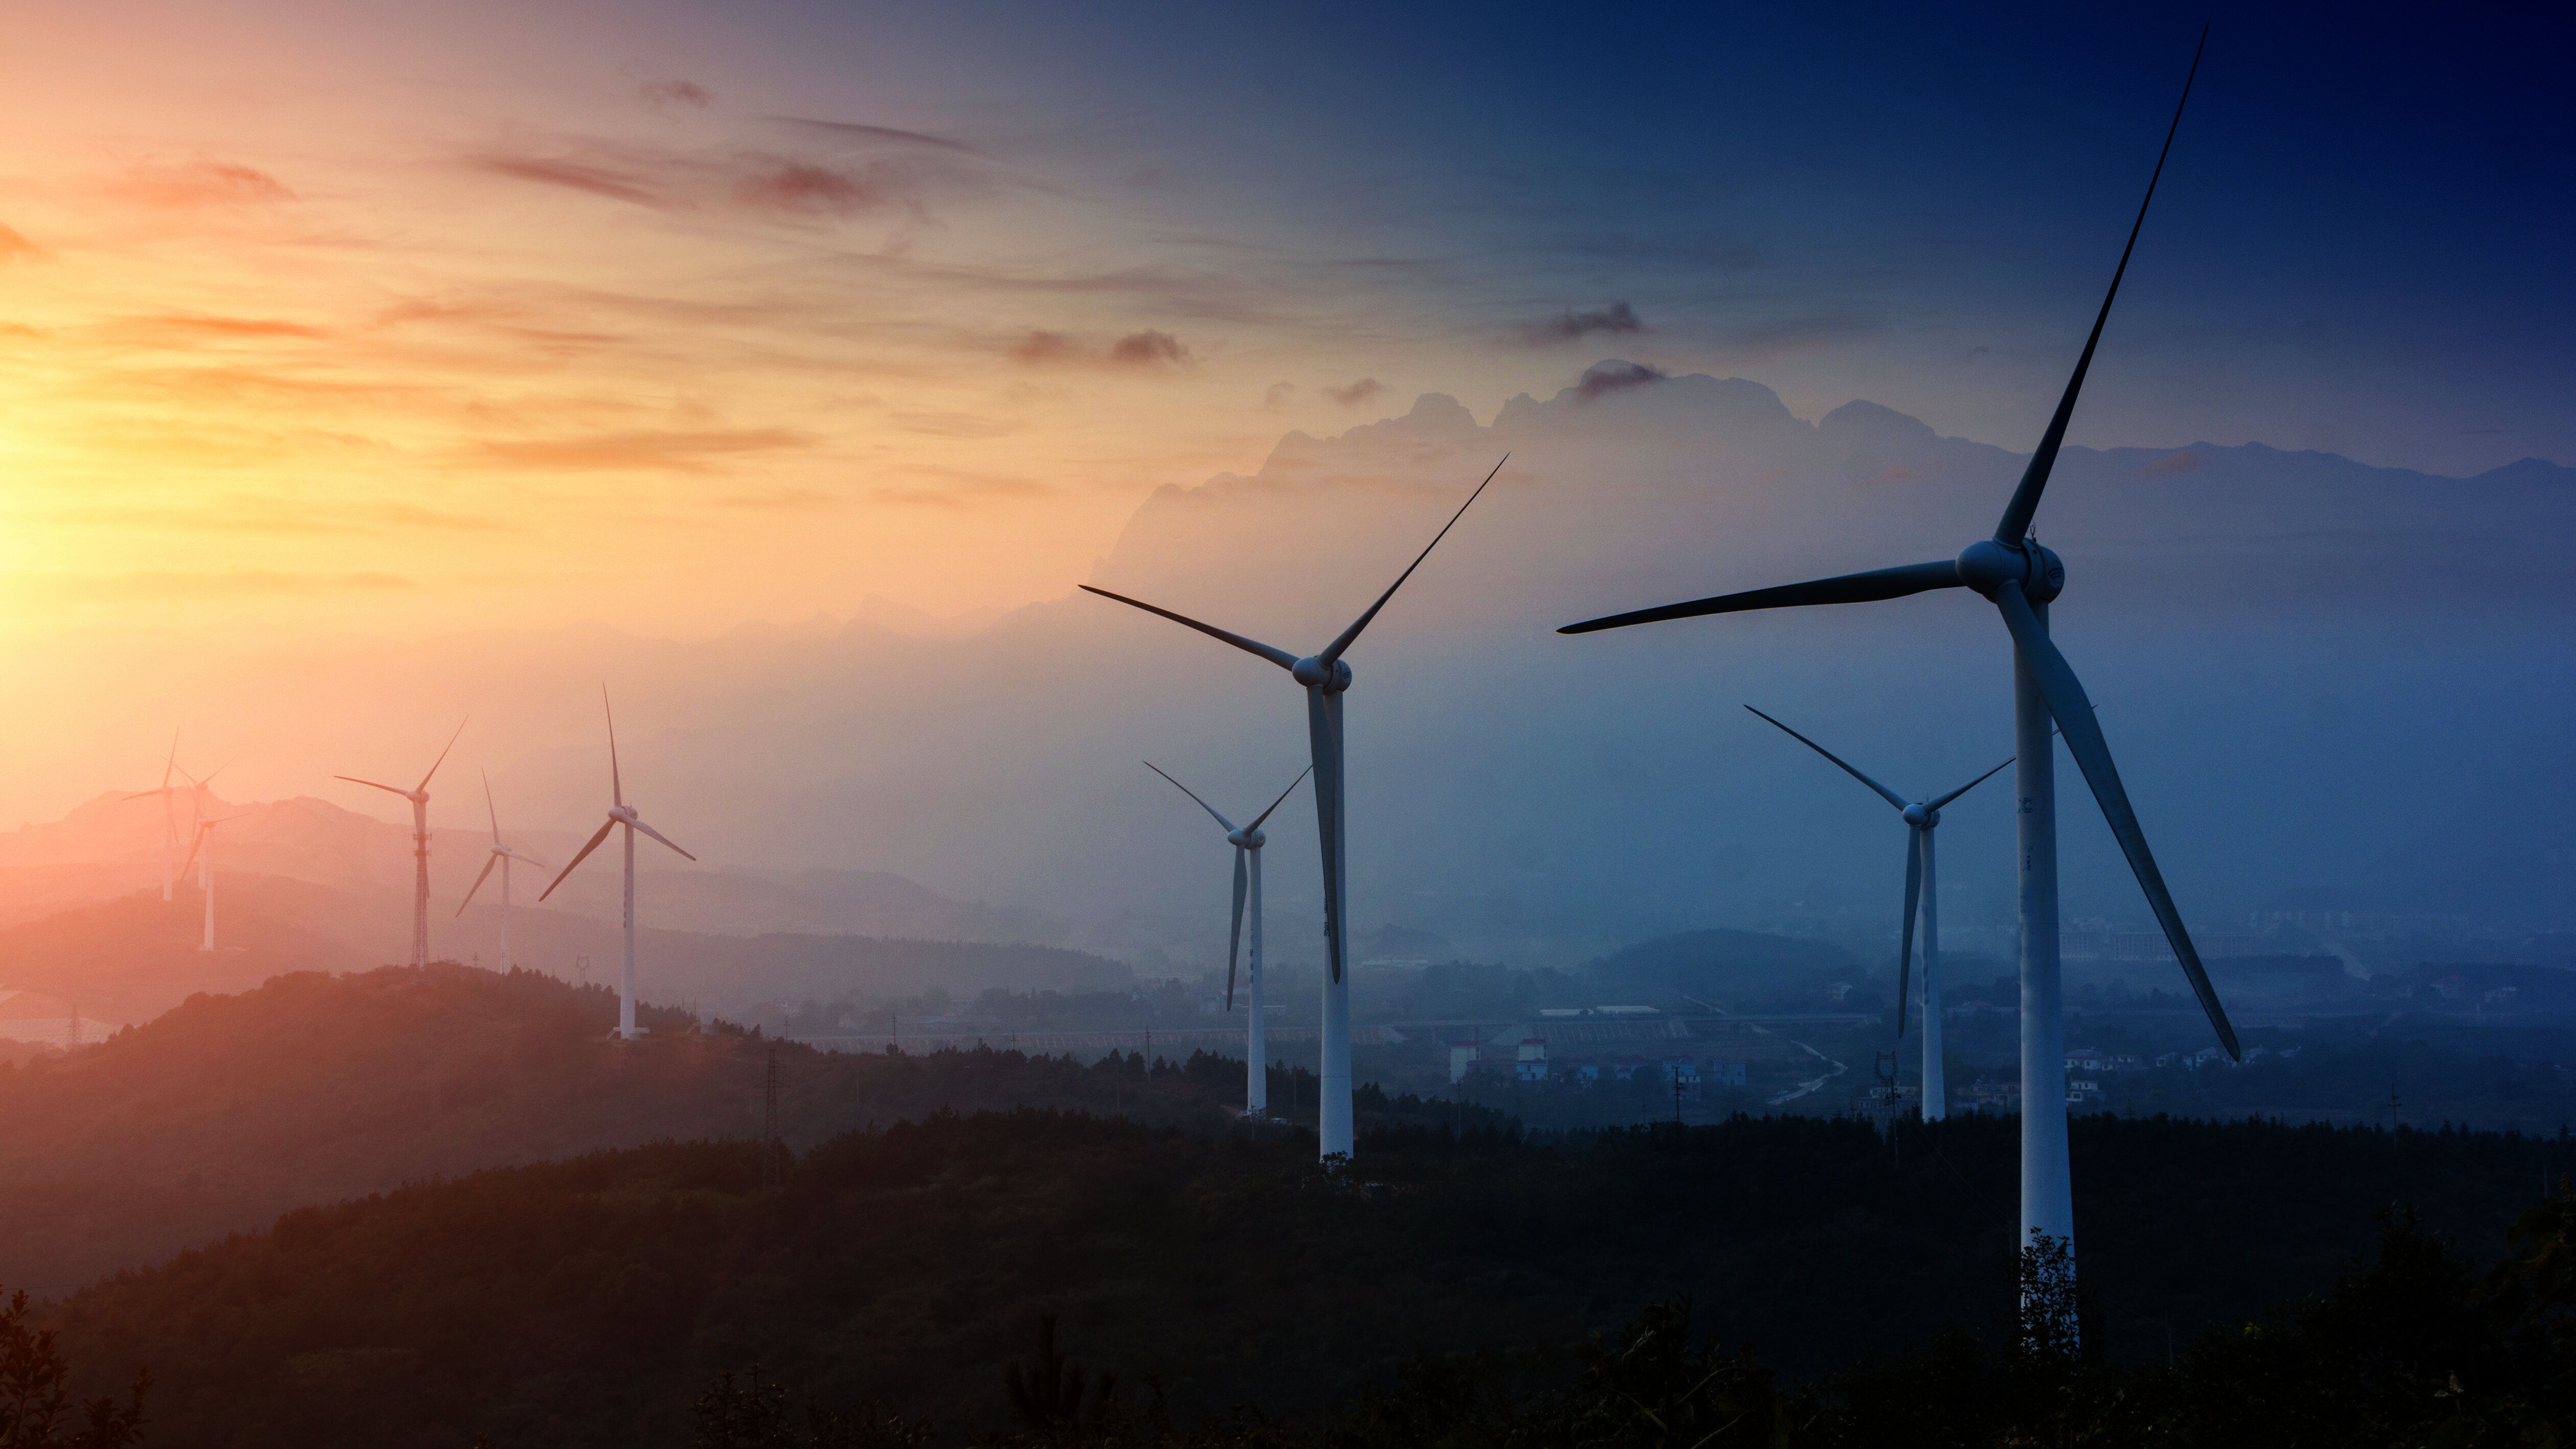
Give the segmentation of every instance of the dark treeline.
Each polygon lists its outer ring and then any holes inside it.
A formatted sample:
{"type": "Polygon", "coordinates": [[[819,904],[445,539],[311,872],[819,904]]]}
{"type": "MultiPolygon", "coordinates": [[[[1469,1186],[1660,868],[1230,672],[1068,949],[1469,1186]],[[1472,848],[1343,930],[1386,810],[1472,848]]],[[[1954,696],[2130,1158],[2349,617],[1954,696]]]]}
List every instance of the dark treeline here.
{"type": "MultiPolygon", "coordinates": [[[[1302,1133],[1265,1140],[1034,1110],[933,1117],[833,1139],[805,1151],[768,1192],[756,1142],[670,1144],[474,1175],[318,1209],[81,1292],[51,1310],[66,1349],[106,1393],[149,1364],[156,1444],[681,1445],[694,1435],[689,1404],[720,1373],[750,1366],[836,1413],[873,1403],[968,1436],[1007,1427],[999,1366],[1024,1354],[1049,1313],[1086,1362],[1120,1372],[1133,1410],[1202,1425],[1244,1405],[1308,1432],[1391,1383],[1454,1396],[1464,1424],[1507,1389],[1560,1383],[1535,1369],[1443,1381],[1424,1356],[1512,1354],[1632,1321],[1642,1305],[1689,1296],[1711,1341],[1759,1346],[1761,1384],[1813,1383],[1873,1359],[2002,1353],[1989,1339],[1934,1340],[1938,1324],[2000,1324],[2014,1311],[2013,1123],[1972,1119],[1904,1130],[1892,1145],[1856,1122],[1782,1118],[1530,1140],[1509,1129],[1396,1126],[1366,1137],[1353,1171],[1322,1173],[1302,1133]]],[[[2498,1135],[2087,1118],[2074,1125],[2082,1261],[2097,1310],[2084,1341],[2108,1366],[2149,1364],[2221,1327],[2333,1285],[2340,1262],[2373,1249],[2372,1204],[2416,1202],[2424,1224],[2490,1261],[2561,1144],[2498,1135]]],[[[931,1072],[930,1060],[893,1058],[879,1070],[931,1072]]],[[[1982,1357],[1957,1374],[2020,1372],[1982,1357]]]]}

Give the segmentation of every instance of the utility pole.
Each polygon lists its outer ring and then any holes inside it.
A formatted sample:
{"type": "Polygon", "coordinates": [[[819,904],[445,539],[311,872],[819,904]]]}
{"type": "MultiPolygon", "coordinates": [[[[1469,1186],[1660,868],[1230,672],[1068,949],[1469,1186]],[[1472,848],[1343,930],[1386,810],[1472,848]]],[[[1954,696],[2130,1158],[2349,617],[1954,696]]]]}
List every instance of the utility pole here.
{"type": "Polygon", "coordinates": [[[1674,1124],[1678,1132],[1682,1126],[1682,1109],[1683,1083],[1679,1072],[1675,1070],[1672,1080],[1672,1091],[1674,1106],[1674,1124]]]}

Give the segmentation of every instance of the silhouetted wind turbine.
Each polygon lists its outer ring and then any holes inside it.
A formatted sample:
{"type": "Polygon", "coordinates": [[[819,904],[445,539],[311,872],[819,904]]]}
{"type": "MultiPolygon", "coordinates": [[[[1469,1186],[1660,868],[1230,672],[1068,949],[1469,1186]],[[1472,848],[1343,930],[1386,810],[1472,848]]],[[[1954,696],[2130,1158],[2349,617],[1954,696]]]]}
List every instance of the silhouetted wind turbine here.
{"type": "MultiPolygon", "coordinates": [[[[204,902],[204,923],[200,951],[211,953],[215,948],[215,897],[213,863],[215,827],[236,817],[196,820],[189,863],[196,863],[202,853],[201,885],[204,902]]],[[[183,863],[180,872],[183,876],[187,867],[183,863]]]]}
{"type": "Polygon", "coordinates": [[[178,736],[176,730],[169,755],[165,759],[165,770],[158,787],[153,790],[129,794],[128,800],[157,796],[162,799],[165,818],[165,837],[163,855],[162,899],[167,902],[172,899],[174,870],[177,866],[175,811],[172,797],[181,792],[169,782],[175,769],[175,748],[178,736]]]}
{"type": "Polygon", "coordinates": [[[496,812],[486,770],[483,774],[487,797],[487,810],[491,818],[492,845],[485,866],[461,902],[456,914],[460,917],[485,879],[489,877],[497,863],[501,872],[500,968],[506,973],[511,967],[509,927],[510,922],[511,888],[510,863],[516,859],[544,869],[545,863],[531,855],[522,854],[504,846],[497,822],[496,812]]]}
{"type": "Polygon", "coordinates": [[[1249,992],[1247,1036],[1247,1115],[1266,1115],[1266,1042],[1264,1012],[1263,923],[1260,852],[1267,840],[1260,827],[1313,768],[1301,772],[1273,803],[1247,825],[1238,828],[1172,776],[1146,761],[1146,766],[1182,790],[1225,829],[1227,841],[1234,847],[1232,910],[1225,1003],[1231,1013],[1235,986],[1237,953],[1243,944],[1248,893],[1250,911],[1249,992]]]}
{"type": "Polygon", "coordinates": [[[1343,698],[1354,676],[1342,656],[1509,459],[1507,453],[1423,552],[1370,607],[1319,654],[1300,658],[1282,650],[1128,597],[1083,584],[1083,589],[1190,627],[1285,669],[1305,689],[1324,885],[1327,964],[1323,989],[1319,1093],[1319,1146],[1323,1158],[1348,1157],[1353,1147],[1352,1096],[1349,1056],[1349,1004],[1347,970],[1347,903],[1343,698]]]}
{"type": "Polygon", "coordinates": [[[426,813],[429,795],[426,787],[466,725],[461,720],[459,728],[417,786],[410,790],[346,775],[334,777],[404,796],[413,806],[416,873],[412,967],[417,975],[424,972],[429,961],[428,926],[430,836],[426,813]]]}
{"type": "MultiPolygon", "coordinates": [[[[2071,1186],[2068,1167],[2051,718],[2088,782],[2222,1045],[2235,1058],[2239,1044],[2152,856],[2081,683],[2049,637],[2046,609],[2064,587],[2064,564],[2030,532],[2034,517],[2182,114],[2180,103],[2105,299],[2055,412],[1993,533],[1948,559],[1698,600],[1587,621],[1558,631],[1571,634],[1658,621],[1770,608],[1883,600],[1942,588],[1967,587],[1995,605],[2014,643],[2022,1018],[2021,1241],[2038,1232],[2072,1243],[2071,1186]]],[[[2186,101],[2200,55],[2197,49],[2182,97],[2186,101]]]]}
{"type": "Polygon", "coordinates": [[[635,1025],[635,832],[639,831],[694,862],[696,858],[643,822],[635,810],[624,802],[614,739],[613,715],[603,686],[603,706],[606,713],[612,766],[612,806],[604,823],[540,896],[541,904],[602,842],[613,828],[624,825],[623,898],[623,955],[620,983],[620,1020],[616,1035],[622,1040],[632,1040],[643,1034],[635,1025]]]}
{"type": "Polygon", "coordinates": [[[1908,831],[1906,882],[1901,925],[1897,1036],[1904,1034],[1918,899],[1922,917],[1922,1117],[1934,1121],[1946,1116],[1946,1087],[1942,1056],[1942,1018],[1937,955],[1937,878],[1933,837],[1942,809],[2014,761],[2009,759],[1964,785],[1937,797],[1910,803],[1819,744],[1749,704],[1746,709],[1798,740],[1874,791],[1899,811],[1908,831]]]}

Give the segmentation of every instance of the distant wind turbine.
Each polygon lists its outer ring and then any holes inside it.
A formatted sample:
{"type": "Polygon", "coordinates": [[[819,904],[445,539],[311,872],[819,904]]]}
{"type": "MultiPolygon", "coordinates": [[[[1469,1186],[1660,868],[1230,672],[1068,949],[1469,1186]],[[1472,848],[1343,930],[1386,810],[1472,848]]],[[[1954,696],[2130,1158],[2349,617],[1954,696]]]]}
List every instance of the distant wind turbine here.
{"type": "Polygon", "coordinates": [[[1918,899],[1922,918],[1922,1117],[1934,1121],[1946,1116],[1946,1086],[1942,1055],[1943,1022],[1938,969],[1937,930],[1937,883],[1934,836],[1941,810],[2014,761],[2009,759],[1964,785],[1936,798],[1909,802],[1820,745],[1749,704],[1746,709],[1798,740],[1877,793],[1899,811],[1908,830],[1908,855],[1900,943],[1897,1036],[1904,1034],[1918,899]]]}
{"type": "MultiPolygon", "coordinates": [[[[2061,593],[2066,573],[2059,557],[2038,543],[2031,526],[2182,115],[2180,104],[2100,311],[2054,414],[1992,535],[1969,544],[1957,557],[1697,600],[1586,621],[1558,631],[1571,634],[1651,622],[1770,608],[1876,601],[1952,587],[1969,588],[1995,605],[2014,644],[2019,900],[2021,932],[2021,1241],[2038,1232],[2071,1244],[2073,1227],[2067,1137],[2051,718],[2083,773],[2223,1047],[2235,1059],[2240,1047],[2147,844],[2084,689],[2049,635],[2046,607],[2061,593]]],[[[2186,104],[2200,54],[2197,50],[2182,95],[2186,104]]]]}
{"type": "Polygon", "coordinates": [[[639,831],[694,862],[696,858],[643,822],[637,812],[624,802],[614,737],[613,710],[609,710],[607,694],[603,686],[603,706],[607,716],[612,768],[612,806],[604,823],[540,896],[541,903],[604,841],[612,829],[624,825],[623,926],[623,957],[620,982],[620,1021],[616,1035],[622,1040],[632,1040],[643,1034],[635,1025],[635,833],[639,831]]]}
{"type": "Polygon", "coordinates": [[[524,861],[543,869],[545,863],[531,855],[521,854],[505,846],[497,823],[497,808],[493,803],[487,770],[483,775],[487,798],[487,810],[491,818],[492,845],[485,866],[461,902],[456,914],[460,916],[497,863],[501,872],[500,969],[506,973],[512,966],[510,951],[511,861],[524,861]]]}
{"type": "Polygon", "coordinates": [[[1201,632],[1286,669],[1305,690],[1323,875],[1328,968],[1323,987],[1319,1096],[1319,1146],[1323,1158],[1348,1157],[1354,1145],[1347,965],[1347,897],[1343,698],[1354,677],[1342,656],[1509,459],[1507,453],[1423,552],[1373,604],[1319,654],[1301,658],[1282,650],[1128,597],[1083,584],[1086,591],[1127,604],[1201,632]]]}
{"type": "Polygon", "coordinates": [[[1312,771],[1311,764],[1266,810],[1239,829],[1179,781],[1146,760],[1145,765],[1184,792],[1223,827],[1235,853],[1230,937],[1225,1001],[1227,1012],[1232,1012],[1238,951],[1244,943],[1247,897],[1250,909],[1250,946],[1248,958],[1247,1091],[1246,1116],[1265,1117],[1267,1071],[1261,870],[1261,850],[1267,839],[1259,827],[1312,771]]]}
{"type": "Polygon", "coordinates": [[[461,720],[459,728],[417,786],[409,790],[360,778],[342,775],[335,778],[372,787],[402,796],[411,802],[415,821],[415,900],[412,967],[416,975],[424,972],[430,959],[428,926],[430,837],[426,813],[429,800],[427,786],[465,726],[461,720]]]}
{"type": "MultiPolygon", "coordinates": [[[[237,817],[201,819],[194,824],[194,837],[188,863],[197,863],[202,856],[201,884],[204,901],[204,923],[200,951],[210,953],[215,950],[215,894],[213,865],[214,851],[214,833],[217,826],[237,817]]],[[[187,867],[184,863],[180,870],[183,876],[187,867]]]]}
{"type": "Polygon", "coordinates": [[[172,899],[174,872],[177,866],[175,810],[174,797],[182,792],[171,784],[171,776],[175,769],[175,749],[178,736],[176,730],[169,755],[165,757],[165,769],[158,788],[131,794],[125,799],[132,800],[156,796],[162,799],[165,819],[165,836],[162,857],[162,898],[165,903],[172,899]]]}

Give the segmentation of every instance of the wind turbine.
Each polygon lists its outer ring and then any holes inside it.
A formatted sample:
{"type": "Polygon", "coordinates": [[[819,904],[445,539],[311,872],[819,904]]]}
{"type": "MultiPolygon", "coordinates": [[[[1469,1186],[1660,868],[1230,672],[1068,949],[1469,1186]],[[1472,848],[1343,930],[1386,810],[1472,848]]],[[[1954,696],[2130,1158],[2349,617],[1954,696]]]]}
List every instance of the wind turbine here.
{"type": "Polygon", "coordinates": [[[497,810],[493,802],[486,769],[482,774],[487,796],[487,810],[491,818],[492,843],[486,865],[461,902],[456,913],[459,917],[497,864],[501,872],[500,966],[505,973],[511,968],[509,928],[511,897],[511,861],[521,860],[543,869],[545,863],[535,857],[514,851],[504,846],[497,822],[497,810]]]}
{"type": "MultiPolygon", "coordinates": [[[[194,826],[194,837],[188,863],[196,863],[202,853],[201,884],[204,901],[204,923],[200,951],[209,954],[215,949],[215,897],[213,868],[214,832],[217,826],[234,818],[229,816],[211,820],[199,819],[194,826]]],[[[183,876],[187,867],[184,863],[180,870],[183,876]]]]}
{"type": "Polygon", "coordinates": [[[427,786],[465,726],[461,720],[459,728],[417,786],[409,790],[356,777],[339,776],[335,778],[372,787],[402,796],[411,802],[415,821],[415,903],[412,964],[416,976],[424,972],[429,961],[428,926],[430,837],[426,814],[429,797],[427,786]]]}
{"type": "Polygon", "coordinates": [[[1354,678],[1343,654],[1509,460],[1507,453],[1423,552],[1373,604],[1321,652],[1304,658],[1132,598],[1083,584],[1086,591],[1127,604],[1201,632],[1284,668],[1305,691],[1324,887],[1327,970],[1323,986],[1319,1095],[1319,1146],[1324,1159],[1349,1156],[1354,1145],[1349,1050],[1349,1001],[1347,971],[1347,902],[1343,698],[1354,678]]]}
{"type": "Polygon", "coordinates": [[[541,903],[604,841],[612,829],[624,825],[623,928],[624,940],[620,987],[620,1021],[616,1035],[622,1040],[633,1040],[644,1033],[635,1026],[635,833],[639,831],[694,862],[696,858],[643,822],[637,812],[624,802],[614,739],[613,715],[603,686],[603,706],[607,716],[612,768],[612,805],[605,822],[539,897],[541,903]]]}
{"type": "MultiPolygon", "coordinates": [[[[1943,588],[1966,587],[1994,604],[2014,644],[2021,1006],[2021,1241],[2039,1233],[2072,1244],[2060,970],[2052,717],[2101,808],[2219,1039],[2232,1059],[2240,1056],[2237,1040],[2151,853],[2084,689],[2049,635],[2046,607],[2062,592],[2066,572],[2059,557],[2039,544],[2030,528],[2182,114],[2180,103],[2109,289],[2056,410],[1993,533],[1946,559],[1691,601],[1586,621],[1558,631],[1571,634],[1666,620],[1771,608],[1878,601],[1943,588]]],[[[2200,54],[2197,49],[2182,95],[2186,104],[2200,54]]]]}
{"type": "Polygon", "coordinates": [[[1933,839],[1941,810],[2014,761],[2009,759],[1964,785],[1938,797],[1909,802],[1820,745],[1749,704],[1746,709],[1798,740],[1877,793],[1899,811],[1908,830],[1906,885],[1901,930],[1897,1036],[1903,1038],[1918,899],[1923,922],[1922,1118],[1936,1121],[1946,1115],[1946,1087],[1942,1055],[1942,1020],[1937,951],[1937,880],[1933,839]]]}
{"type": "Polygon", "coordinates": [[[162,900],[167,903],[172,899],[174,870],[177,865],[175,811],[172,797],[181,792],[170,784],[170,776],[175,770],[175,750],[177,735],[175,730],[170,753],[165,759],[165,770],[158,787],[154,790],[134,793],[124,798],[131,800],[157,796],[162,798],[165,818],[165,837],[163,855],[162,900]]]}
{"type": "Polygon", "coordinates": [[[1146,766],[1179,788],[1221,825],[1235,853],[1225,1010],[1231,1012],[1235,985],[1237,953],[1243,943],[1247,898],[1250,906],[1249,1015],[1247,1030],[1247,1116],[1266,1116],[1267,1059],[1264,1012],[1263,935],[1260,852],[1267,839],[1259,827],[1312,771],[1311,764],[1268,808],[1240,829],[1179,781],[1146,760],[1146,766]]]}

